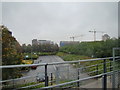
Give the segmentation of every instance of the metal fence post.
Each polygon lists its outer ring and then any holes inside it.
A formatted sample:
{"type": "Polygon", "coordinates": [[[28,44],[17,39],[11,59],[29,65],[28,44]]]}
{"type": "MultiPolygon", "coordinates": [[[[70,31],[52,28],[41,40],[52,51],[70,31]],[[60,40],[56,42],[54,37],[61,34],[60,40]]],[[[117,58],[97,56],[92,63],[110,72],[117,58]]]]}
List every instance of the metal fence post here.
{"type": "MultiPolygon", "coordinates": [[[[53,73],[51,73],[51,85],[53,85],[53,73]]],[[[54,90],[52,88],[49,90],[54,90]]],[[[46,90],[48,90],[47,88],[46,90]]]]}
{"type": "MultiPolygon", "coordinates": [[[[110,61],[110,73],[112,70],[112,61],[110,61]]],[[[112,80],[111,81],[112,75],[110,75],[110,83],[112,80]]]]}
{"type": "Polygon", "coordinates": [[[51,73],[51,85],[53,85],[53,73],[51,73]]]}
{"type": "Polygon", "coordinates": [[[97,74],[98,76],[98,63],[96,66],[97,74]]]}
{"type": "Polygon", "coordinates": [[[48,86],[48,80],[47,69],[47,63],[45,66],[45,86],[48,86]]]}
{"type": "Polygon", "coordinates": [[[15,88],[14,83],[14,74],[13,77],[13,90],[15,88]]]}
{"type": "Polygon", "coordinates": [[[60,83],[59,82],[59,70],[57,66],[56,68],[56,84],[60,83]]]}
{"type": "Polygon", "coordinates": [[[112,61],[110,61],[110,71],[112,71],[112,61]]]}
{"type": "MultiPolygon", "coordinates": [[[[80,75],[79,68],[78,69],[78,79],[77,77],[78,81],[80,79],[79,76],[80,75]]],[[[77,87],[79,87],[80,82],[77,82],[77,87]]]]}
{"type": "MultiPolygon", "coordinates": [[[[13,83],[13,89],[15,89],[15,85],[14,84],[15,84],[14,80],[15,76],[14,78],[14,73],[13,74],[12,76],[11,76],[13,80],[12,84],[13,83]]],[[[14,70],[13,68],[13,72],[14,72],[16,72],[14,70]]]]}
{"type": "Polygon", "coordinates": [[[115,48],[113,48],[113,69],[112,82],[112,86],[113,90],[114,90],[115,86],[115,48]]]}
{"type": "Polygon", "coordinates": [[[120,50],[120,48],[113,48],[113,69],[112,82],[112,86],[113,90],[115,90],[115,89],[117,86],[117,82],[118,78],[116,78],[116,74],[117,74],[115,70],[117,70],[115,64],[116,66],[115,56],[115,52],[116,54],[115,50],[120,50]]]}
{"type": "MultiPolygon", "coordinates": [[[[107,75],[105,74],[103,77],[103,90],[107,90],[107,75]]],[[[103,72],[106,73],[106,63],[106,59],[104,59],[103,68],[103,72]]]]}
{"type": "Polygon", "coordinates": [[[68,65],[68,71],[67,76],[68,78],[67,79],[69,80],[69,73],[70,69],[68,65]]]}

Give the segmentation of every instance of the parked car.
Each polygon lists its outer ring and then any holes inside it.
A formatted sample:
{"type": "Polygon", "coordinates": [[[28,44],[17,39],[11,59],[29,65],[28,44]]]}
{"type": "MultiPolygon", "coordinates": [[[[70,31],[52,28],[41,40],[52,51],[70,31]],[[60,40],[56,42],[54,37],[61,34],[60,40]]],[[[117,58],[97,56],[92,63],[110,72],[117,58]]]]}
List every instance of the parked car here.
{"type": "MultiPolygon", "coordinates": [[[[35,65],[36,66],[31,66],[31,69],[37,69],[37,66],[35,65]]],[[[36,62],[35,62],[34,64],[39,64],[36,62]]]]}
{"type": "Polygon", "coordinates": [[[38,67],[36,66],[31,66],[31,69],[36,69],[38,67]]]}
{"type": "Polygon", "coordinates": [[[45,79],[44,75],[42,75],[38,73],[36,77],[36,80],[39,82],[44,82],[45,80],[45,79]]]}

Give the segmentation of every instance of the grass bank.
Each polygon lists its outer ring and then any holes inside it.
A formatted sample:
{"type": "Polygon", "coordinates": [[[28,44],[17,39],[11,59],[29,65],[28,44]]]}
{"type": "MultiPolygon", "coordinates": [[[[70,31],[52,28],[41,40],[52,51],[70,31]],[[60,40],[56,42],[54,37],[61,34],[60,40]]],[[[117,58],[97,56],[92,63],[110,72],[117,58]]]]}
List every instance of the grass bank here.
{"type": "Polygon", "coordinates": [[[82,55],[69,54],[61,52],[58,52],[56,55],[61,57],[64,61],[68,61],[79,60],[88,59],[92,59],[90,57],[82,55]]]}
{"type": "MultiPolygon", "coordinates": [[[[77,63],[73,65],[77,68],[84,67],[85,68],[85,72],[91,72],[93,73],[89,73],[89,75],[95,75],[103,73],[103,60],[98,60],[100,61],[91,61],[83,62],[79,63],[81,64],[77,63]],[[97,72],[93,72],[94,71],[95,71],[97,72]],[[95,70],[99,70],[97,71],[95,70]],[[96,66],[93,66],[94,65],[96,66]]],[[[70,61],[79,60],[92,59],[91,57],[81,55],[69,54],[61,52],[58,52],[56,55],[61,57],[64,61],[70,61]]],[[[111,62],[110,64],[111,61],[110,60],[106,60],[107,64],[106,62],[107,70],[108,73],[110,70],[110,66],[111,62]]]]}

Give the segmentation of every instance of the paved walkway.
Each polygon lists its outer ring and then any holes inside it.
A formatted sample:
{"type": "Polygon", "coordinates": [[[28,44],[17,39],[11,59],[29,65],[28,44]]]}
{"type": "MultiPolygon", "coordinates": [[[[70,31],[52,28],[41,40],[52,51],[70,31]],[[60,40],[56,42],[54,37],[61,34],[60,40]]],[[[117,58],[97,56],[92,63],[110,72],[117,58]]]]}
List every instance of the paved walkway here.
{"type": "MultiPolygon", "coordinates": [[[[102,78],[97,78],[99,79],[95,79],[95,80],[88,83],[85,83],[84,81],[83,85],[79,86],[82,88],[102,88],[102,83],[103,85],[102,81],[103,83],[102,78]]],[[[108,76],[107,79],[107,88],[112,88],[112,85],[110,76],[108,76]]]]}

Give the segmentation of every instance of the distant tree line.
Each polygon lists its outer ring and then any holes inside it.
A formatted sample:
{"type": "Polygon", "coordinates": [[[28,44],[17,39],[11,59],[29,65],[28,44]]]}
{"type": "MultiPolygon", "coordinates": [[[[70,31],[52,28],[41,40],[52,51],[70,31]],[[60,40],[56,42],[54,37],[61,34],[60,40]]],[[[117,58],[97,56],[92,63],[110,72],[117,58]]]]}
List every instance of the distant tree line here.
{"type": "MultiPolygon", "coordinates": [[[[0,40],[2,40],[2,65],[14,65],[21,64],[22,60],[21,47],[17,40],[16,41],[15,37],[12,36],[12,32],[8,30],[8,28],[2,25],[1,27],[0,25],[0,32],[2,32],[1,35],[2,33],[2,38],[1,36],[0,40]]],[[[20,71],[18,68],[14,68],[12,69],[2,69],[2,79],[4,80],[14,78],[19,77],[21,76],[20,71]]]]}
{"type": "Polygon", "coordinates": [[[59,48],[57,44],[47,44],[39,45],[35,45],[27,44],[29,45],[23,44],[22,47],[22,52],[24,53],[37,52],[56,52],[60,49],[59,48]]]}
{"type": "MultiPolygon", "coordinates": [[[[119,39],[115,39],[115,40],[110,39],[105,41],[101,41],[89,42],[82,42],[78,44],[74,45],[71,45],[60,47],[60,51],[62,52],[69,53],[73,54],[84,55],[92,57],[97,57],[101,58],[106,57],[111,57],[112,55],[112,49],[115,47],[120,47],[120,37],[119,39]]],[[[119,56],[120,54],[120,52],[118,51],[119,56]]]]}

